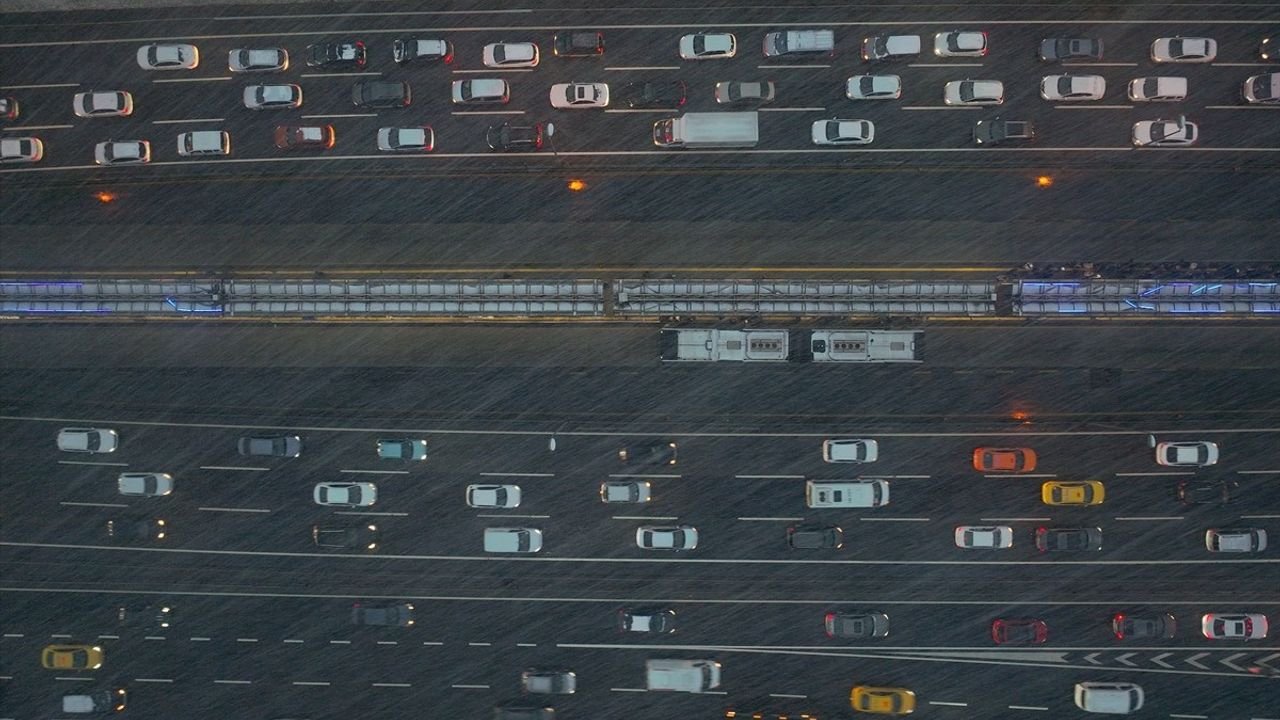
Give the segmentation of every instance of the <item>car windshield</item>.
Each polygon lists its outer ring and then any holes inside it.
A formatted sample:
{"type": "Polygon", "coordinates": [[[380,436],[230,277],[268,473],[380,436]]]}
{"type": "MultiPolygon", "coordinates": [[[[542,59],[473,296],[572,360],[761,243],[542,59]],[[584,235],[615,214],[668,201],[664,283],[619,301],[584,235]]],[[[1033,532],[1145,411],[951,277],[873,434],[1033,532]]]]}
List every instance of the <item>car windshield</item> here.
{"type": "Polygon", "coordinates": [[[1142,95],[1149,98],[1157,95],[1159,82],[1158,78],[1152,77],[1147,77],[1142,84],[1142,95]]]}
{"type": "Polygon", "coordinates": [[[864,95],[871,95],[875,89],[875,81],[873,77],[869,76],[863,76],[859,82],[859,90],[864,95]]]}
{"type": "Polygon", "coordinates": [[[974,83],[966,81],[961,84],[959,90],[959,95],[961,100],[966,102],[974,100],[976,96],[975,92],[976,86],[974,83]]]}
{"type": "Polygon", "coordinates": [[[346,489],[347,495],[347,502],[354,504],[359,504],[361,501],[361,489],[357,486],[353,486],[346,489]]]}
{"type": "Polygon", "coordinates": [[[503,63],[506,59],[505,45],[499,44],[494,47],[493,55],[495,63],[503,63]]]}
{"type": "Polygon", "coordinates": [[[955,52],[964,49],[964,44],[961,43],[962,35],[957,33],[947,36],[947,46],[950,51],[955,52]]]}
{"type": "Polygon", "coordinates": [[[1057,90],[1059,94],[1064,96],[1071,95],[1073,91],[1073,78],[1066,76],[1060,76],[1057,83],[1057,90]]]}
{"type": "Polygon", "coordinates": [[[827,140],[834,141],[841,139],[841,124],[836,122],[828,122],[826,125],[825,132],[827,140]]]}
{"type": "Polygon", "coordinates": [[[693,47],[694,53],[700,55],[705,53],[707,49],[706,37],[702,35],[695,35],[693,39],[693,47]]]}
{"type": "Polygon", "coordinates": [[[874,54],[879,55],[884,55],[888,54],[887,42],[887,38],[883,36],[875,38],[873,45],[874,54]]]}
{"type": "Polygon", "coordinates": [[[1180,39],[1172,39],[1169,44],[1169,52],[1172,57],[1178,57],[1182,56],[1185,50],[1184,45],[1184,41],[1180,39]]]}

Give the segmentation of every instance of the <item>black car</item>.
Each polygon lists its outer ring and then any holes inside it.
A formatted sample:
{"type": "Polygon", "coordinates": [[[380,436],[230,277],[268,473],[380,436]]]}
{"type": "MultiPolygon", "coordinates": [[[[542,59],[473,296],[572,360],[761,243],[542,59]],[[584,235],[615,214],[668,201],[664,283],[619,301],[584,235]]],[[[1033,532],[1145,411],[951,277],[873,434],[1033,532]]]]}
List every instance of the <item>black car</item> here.
{"type": "Polygon", "coordinates": [[[826,613],[824,620],[824,629],[827,637],[863,639],[888,636],[889,631],[889,618],[886,613],[876,612],[860,612],[840,611],[826,613]]]}
{"type": "Polygon", "coordinates": [[[365,44],[361,41],[345,41],[333,43],[315,43],[306,47],[307,63],[309,67],[341,68],[363,68],[366,63],[366,51],[365,44]]]}
{"type": "Polygon", "coordinates": [[[995,145],[1011,141],[1032,142],[1036,136],[1034,125],[1031,121],[1018,121],[996,118],[992,120],[978,121],[975,125],[973,135],[976,145],[995,145]]]}
{"type": "Polygon", "coordinates": [[[603,32],[588,30],[561,30],[554,35],[552,46],[553,54],[558,57],[592,57],[604,55],[605,50],[603,32]]]}
{"type": "Polygon", "coordinates": [[[497,126],[491,126],[486,133],[486,141],[491,149],[504,152],[517,151],[535,151],[541,149],[543,142],[543,127],[540,122],[529,126],[522,126],[512,125],[509,121],[497,126]]]}
{"type": "Polygon", "coordinates": [[[301,440],[299,436],[293,435],[285,436],[249,436],[239,438],[237,448],[240,456],[258,456],[294,458],[300,456],[301,446],[301,440]]]}
{"type": "Polygon", "coordinates": [[[169,628],[173,623],[174,612],[172,606],[162,605],[137,604],[117,607],[116,612],[116,619],[122,626],[146,629],[153,629],[157,630],[169,628]]]}
{"type": "Polygon", "coordinates": [[[395,63],[404,64],[419,60],[424,61],[439,61],[445,64],[451,64],[454,58],[453,46],[450,41],[439,39],[407,38],[395,39],[393,46],[393,56],[395,63]]]}
{"type": "Polygon", "coordinates": [[[623,608],[618,611],[618,628],[620,632],[634,632],[654,635],[671,633],[675,631],[675,623],[676,611],[668,608],[623,608]]]}
{"type": "Polygon", "coordinates": [[[1096,550],[1100,550],[1102,546],[1102,532],[1100,528],[1055,528],[1041,527],[1037,529],[1035,539],[1037,548],[1041,552],[1072,552],[1096,550]]]}
{"type": "Polygon", "coordinates": [[[389,108],[406,107],[411,104],[411,91],[408,83],[401,81],[367,80],[354,83],[351,96],[353,104],[357,107],[366,108],[389,108]]]}
{"type": "Polygon", "coordinates": [[[683,81],[667,81],[663,82],[634,82],[624,85],[613,98],[617,102],[623,103],[630,108],[676,108],[684,105],[686,101],[687,87],[683,81]]]}
{"type": "Polygon", "coordinates": [[[19,115],[20,107],[17,99],[13,97],[0,97],[0,121],[16,120],[19,115]]]}
{"type": "Polygon", "coordinates": [[[136,540],[147,541],[154,540],[158,541],[163,540],[167,537],[169,529],[166,520],[157,518],[116,518],[107,520],[105,527],[107,537],[114,540],[136,540]]]}
{"type": "Polygon", "coordinates": [[[1046,62],[1082,59],[1102,60],[1103,54],[1103,43],[1101,39],[1078,38],[1043,39],[1039,51],[1040,60],[1046,62]]]}
{"type": "Polygon", "coordinates": [[[1230,502],[1231,496],[1230,487],[1227,482],[1205,480],[1185,479],[1179,482],[1177,489],[1178,500],[1185,506],[1198,505],[1225,504],[1230,502]]]}
{"type": "Polygon", "coordinates": [[[621,461],[642,464],[652,464],[675,465],[677,461],[677,443],[673,441],[659,440],[643,441],[627,445],[618,451],[618,457],[621,461]]]}
{"type": "Polygon", "coordinates": [[[837,526],[804,525],[787,528],[787,546],[792,549],[838,549],[842,547],[843,541],[843,530],[837,526]]]}
{"type": "Polygon", "coordinates": [[[354,604],[351,611],[351,623],[355,625],[376,626],[391,626],[408,627],[414,624],[413,616],[414,606],[408,602],[382,606],[365,606],[359,603],[354,604]]]}
{"type": "Polygon", "coordinates": [[[1121,640],[1128,639],[1171,639],[1176,635],[1177,625],[1175,617],[1171,614],[1134,614],[1118,613],[1112,618],[1111,627],[1116,638],[1121,640]]]}
{"type": "Polygon", "coordinates": [[[357,525],[313,525],[312,535],[314,544],[319,547],[342,549],[360,549],[372,552],[377,550],[380,540],[380,531],[375,524],[361,524],[357,525]]]}

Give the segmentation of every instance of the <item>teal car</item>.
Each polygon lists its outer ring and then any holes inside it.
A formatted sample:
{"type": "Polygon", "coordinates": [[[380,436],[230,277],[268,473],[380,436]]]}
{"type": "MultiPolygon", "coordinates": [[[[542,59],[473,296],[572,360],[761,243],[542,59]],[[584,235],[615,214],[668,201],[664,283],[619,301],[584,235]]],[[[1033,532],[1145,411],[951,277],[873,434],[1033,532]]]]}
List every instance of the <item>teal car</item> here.
{"type": "Polygon", "coordinates": [[[426,439],[394,438],[385,438],[377,440],[377,454],[379,459],[408,460],[420,461],[426,459],[428,454],[427,443],[426,439]]]}

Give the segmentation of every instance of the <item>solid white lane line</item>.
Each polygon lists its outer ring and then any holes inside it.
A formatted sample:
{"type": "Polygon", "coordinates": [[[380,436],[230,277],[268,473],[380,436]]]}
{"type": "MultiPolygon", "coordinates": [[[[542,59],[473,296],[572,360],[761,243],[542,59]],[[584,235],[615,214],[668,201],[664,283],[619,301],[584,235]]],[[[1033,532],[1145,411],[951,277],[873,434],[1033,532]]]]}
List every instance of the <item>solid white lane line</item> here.
{"type": "Polygon", "coordinates": [[[410,514],[406,512],[372,512],[350,511],[339,511],[334,514],[341,515],[355,515],[378,516],[406,517],[410,514]]]}
{"type": "Polygon", "coordinates": [[[743,521],[771,521],[798,522],[804,519],[801,517],[737,517],[736,520],[743,521]]]}
{"type": "Polygon", "coordinates": [[[907,517],[886,517],[882,518],[870,517],[861,517],[859,521],[882,522],[929,522],[931,518],[907,517]]]}
{"type": "Polygon", "coordinates": [[[177,78],[153,79],[152,82],[157,84],[166,83],[180,83],[230,81],[233,77],[229,76],[222,76],[220,77],[196,78],[177,78]]]}
{"type": "Polygon", "coordinates": [[[248,680],[217,679],[215,679],[214,682],[216,684],[222,684],[245,685],[251,684],[252,681],[248,680]]]}
{"type": "Polygon", "coordinates": [[[60,460],[57,463],[67,465],[90,466],[121,467],[127,467],[128,463],[97,462],[89,461],[82,461],[60,460]]]}
{"type": "Polygon", "coordinates": [[[3,128],[3,132],[15,132],[59,129],[67,129],[75,126],[68,124],[63,125],[22,126],[16,126],[3,128]]]}
{"type": "Polygon", "coordinates": [[[236,508],[214,507],[202,507],[204,506],[196,508],[202,511],[225,512],[259,513],[271,513],[271,509],[249,508],[236,508]]]}
{"type": "Polygon", "coordinates": [[[497,110],[493,111],[452,111],[450,115],[463,116],[473,115],[477,116],[496,115],[518,115],[525,114],[525,110],[510,110],[500,111],[497,110]]]}
{"type": "Polygon", "coordinates": [[[362,474],[385,475],[408,475],[410,471],[404,470],[371,470],[349,469],[342,469],[338,472],[348,474],[362,474]]]}
{"type": "Polygon", "coordinates": [[[372,687],[387,688],[407,688],[411,687],[411,683],[391,683],[375,682],[371,684],[372,687]]]}
{"type": "Polygon", "coordinates": [[[487,477],[554,477],[555,473],[523,472],[482,472],[478,474],[487,477]]]}
{"type": "Polygon", "coordinates": [[[828,109],[824,107],[796,107],[794,108],[757,108],[758,111],[763,112],[824,112],[828,109]]]}
{"type": "Polygon", "coordinates": [[[1058,476],[1055,474],[988,474],[983,476],[984,478],[995,479],[1037,478],[1053,478],[1058,476]]]}
{"type": "Polygon", "coordinates": [[[609,474],[608,477],[613,478],[644,478],[667,479],[677,479],[682,476],[678,474],[609,474]]]}
{"type": "Polygon", "coordinates": [[[1168,520],[1181,521],[1185,519],[1184,517],[1174,516],[1119,516],[1113,519],[1120,521],[1161,521],[1168,520]]]}
{"type": "Polygon", "coordinates": [[[633,521],[674,521],[678,520],[678,516],[629,516],[617,515],[610,518],[614,520],[633,521]]]}
{"type": "Polygon", "coordinates": [[[263,472],[269,471],[271,469],[267,467],[237,466],[200,466],[199,469],[204,470],[215,470],[238,471],[263,472]]]}
{"type": "Polygon", "coordinates": [[[606,66],[603,70],[610,71],[675,71],[680,69],[679,66],[606,66]]]}
{"type": "Polygon", "coordinates": [[[191,119],[179,119],[157,120],[153,120],[151,124],[175,124],[190,123],[213,122],[221,122],[225,121],[225,118],[193,118],[191,119]]]}
{"type": "Polygon", "coordinates": [[[1115,473],[1115,477],[1155,477],[1178,476],[1187,476],[1194,475],[1195,471],[1169,471],[1167,472],[1135,472],[1115,473]]]}
{"type": "Polygon", "coordinates": [[[461,689],[488,689],[491,687],[488,685],[472,684],[453,684],[450,688],[461,689]]]}
{"type": "Polygon", "coordinates": [[[128,507],[128,504],[110,503],[75,502],[71,501],[60,501],[59,505],[79,507],[99,507],[122,508],[128,507]]]}
{"type": "Polygon", "coordinates": [[[764,475],[741,474],[733,476],[737,479],[805,479],[806,476],[802,475],[764,475]]]}
{"type": "Polygon", "coordinates": [[[309,78],[340,77],[373,76],[378,76],[382,74],[381,72],[371,72],[330,73],[303,73],[300,77],[309,78]]]}
{"type": "Polygon", "coordinates": [[[376,117],[377,113],[347,113],[345,114],[323,114],[305,115],[299,116],[303,119],[318,119],[341,118],[351,118],[372,117],[376,117]]]}

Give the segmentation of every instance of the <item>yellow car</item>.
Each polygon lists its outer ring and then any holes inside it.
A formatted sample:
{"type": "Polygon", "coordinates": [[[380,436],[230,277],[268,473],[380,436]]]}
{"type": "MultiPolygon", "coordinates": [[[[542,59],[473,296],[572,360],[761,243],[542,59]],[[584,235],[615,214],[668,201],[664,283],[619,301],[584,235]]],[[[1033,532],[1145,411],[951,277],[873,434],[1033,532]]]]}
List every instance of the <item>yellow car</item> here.
{"type": "Polygon", "coordinates": [[[1049,481],[1042,484],[1042,500],[1044,504],[1054,506],[1091,506],[1103,503],[1105,496],[1103,483],[1099,481],[1049,481]]]}
{"type": "Polygon", "coordinates": [[[916,701],[914,692],[903,688],[867,686],[854,686],[851,691],[850,700],[853,709],[858,712],[873,714],[894,715],[904,715],[912,713],[915,709],[916,701]]]}
{"type": "Polygon", "coordinates": [[[45,669],[66,670],[95,670],[101,667],[103,659],[103,650],[98,646],[67,644],[52,644],[44,647],[41,656],[41,664],[45,669]]]}

